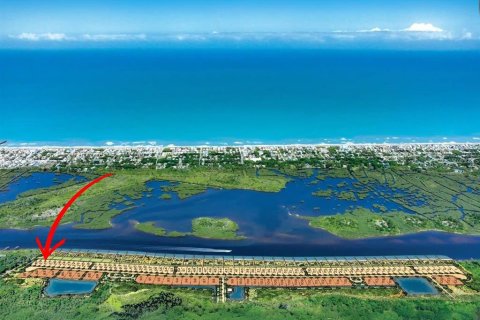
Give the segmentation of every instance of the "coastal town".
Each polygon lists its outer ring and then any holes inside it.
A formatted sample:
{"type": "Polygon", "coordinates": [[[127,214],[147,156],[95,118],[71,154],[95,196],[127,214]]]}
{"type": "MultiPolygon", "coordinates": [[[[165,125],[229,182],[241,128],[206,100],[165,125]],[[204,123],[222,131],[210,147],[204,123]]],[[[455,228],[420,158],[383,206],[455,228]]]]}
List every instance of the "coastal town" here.
{"type": "Polygon", "coordinates": [[[147,146],[63,147],[36,146],[26,147],[0,147],[0,169],[12,169],[30,167],[37,167],[60,170],[65,169],[83,171],[98,168],[144,168],[155,169],[174,168],[181,169],[200,166],[219,167],[250,166],[259,168],[289,165],[299,168],[329,168],[362,165],[380,167],[403,165],[418,169],[436,167],[442,167],[460,172],[465,170],[474,171],[480,169],[480,143],[439,143],[419,144],[409,143],[407,144],[349,144],[327,145],[268,145],[222,146],[147,146]]]}
{"type": "MultiPolygon", "coordinates": [[[[116,235],[115,249],[92,248],[80,238],[68,238],[73,247],[58,249],[47,260],[36,250],[5,237],[5,248],[0,251],[0,278],[4,300],[13,306],[23,300],[43,304],[77,303],[91,306],[92,314],[100,313],[120,319],[136,319],[155,310],[168,310],[172,315],[186,309],[212,314],[223,308],[266,308],[284,311],[303,310],[306,300],[321,299],[336,309],[340,301],[369,304],[391,304],[436,303],[477,308],[480,289],[478,261],[457,259],[469,255],[473,245],[463,240],[478,234],[480,143],[433,143],[429,144],[376,144],[209,146],[80,146],[76,147],[30,146],[26,147],[0,146],[0,189],[6,192],[15,182],[30,183],[33,189],[11,188],[20,195],[0,203],[0,226],[31,238],[30,229],[48,225],[71,193],[89,177],[97,176],[107,170],[115,173],[109,182],[109,188],[93,190],[62,220],[72,226],[70,230],[86,229],[90,232],[105,232],[123,223],[115,217],[129,214],[139,221],[128,220],[119,234],[130,234],[138,249],[123,248],[124,235],[116,235]],[[395,254],[395,242],[384,254],[348,256],[297,255],[297,250],[313,240],[311,228],[326,231],[347,241],[380,237],[387,243],[390,236],[408,235],[435,230],[441,242],[453,233],[457,238],[459,255],[451,257],[438,252],[436,239],[427,253],[395,254]],[[198,201],[200,210],[182,221],[179,216],[188,214],[188,205],[171,215],[180,221],[178,225],[163,223],[169,213],[168,206],[177,207],[191,197],[205,195],[210,188],[218,193],[230,190],[266,191],[261,196],[273,197],[295,179],[306,179],[299,190],[301,198],[286,210],[276,211],[277,202],[268,199],[269,219],[274,220],[276,213],[295,228],[271,232],[264,220],[249,214],[251,207],[234,215],[216,215],[208,201],[198,201]],[[268,250],[246,256],[232,253],[228,243],[262,241],[263,231],[269,240],[297,242],[293,250],[283,246],[280,255],[274,255],[268,250]],[[222,241],[222,247],[195,248],[200,241],[222,241]],[[175,240],[182,246],[171,246],[164,252],[151,248],[175,240]],[[338,210],[320,214],[324,208],[313,207],[318,201],[338,210]],[[43,175],[51,178],[53,184],[43,187],[37,178],[43,175]],[[191,230],[177,229],[183,223],[189,223],[191,230]],[[245,220],[255,227],[253,233],[244,225],[245,220]],[[161,209],[157,219],[149,208],[161,209]],[[150,181],[167,181],[154,188],[150,181]],[[311,202],[303,215],[296,213],[311,202]],[[343,212],[340,203],[351,203],[343,212]],[[144,219],[136,208],[146,211],[144,219]],[[141,244],[142,238],[152,245],[141,244]]],[[[341,249],[343,244],[334,240],[331,245],[341,249]]],[[[265,206],[257,199],[253,206],[265,206]]],[[[281,204],[288,203],[284,193],[281,204]]],[[[313,311],[318,303],[312,300],[313,311]]]]}
{"type": "Polygon", "coordinates": [[[427,281],[433,293],[451,296],[460,287],[472,281],[472,276],[455,261],[443,256],[400,256],[378,257],[304,257],[297,258],[274,257],[196,256],[154,253],[75,250],[58,250],[50,260],[37,259],[27,264],[13,276],[21,278],[31,278],[100,281],[107,282],[127,280],[142,284],[165,286],[191,286],[212,288],[216,301],[223,302],[230,300],[244,300],[248,294],[248,289],[261,287],[280,288],[353,288],[360,290],[367,288],[385,288],[400,287],[407,296],[411,291],[401,282],[410,279],[416,281],[427,281]]]}

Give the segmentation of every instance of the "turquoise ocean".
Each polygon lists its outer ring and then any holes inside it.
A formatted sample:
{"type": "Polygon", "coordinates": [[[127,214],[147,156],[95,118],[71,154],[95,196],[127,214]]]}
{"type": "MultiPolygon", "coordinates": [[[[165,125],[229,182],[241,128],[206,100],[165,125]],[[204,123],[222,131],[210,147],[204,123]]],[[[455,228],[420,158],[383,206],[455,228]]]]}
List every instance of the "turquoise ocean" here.
{"type": "Polygon", "coordinates": [[[231,49],[75,49],[53,50],[0,50],[0,140],[8,140],[12,145],[25,143],[50,144],[89,144],[102,145],[108,142],[134,144],[254,144],[281,143],[470,141],[480,143],[480,51],[419,51],[284,49],[231,49]]]}

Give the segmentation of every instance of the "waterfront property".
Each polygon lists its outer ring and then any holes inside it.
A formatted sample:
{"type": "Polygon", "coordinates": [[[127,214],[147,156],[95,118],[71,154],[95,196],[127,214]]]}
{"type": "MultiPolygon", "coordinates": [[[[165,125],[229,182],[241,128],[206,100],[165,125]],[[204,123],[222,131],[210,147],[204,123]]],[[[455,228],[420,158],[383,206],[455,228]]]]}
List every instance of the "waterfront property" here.
{"type": "Polygon", "coordinates": [[[337,288],[392,287],[398,284],[407,294],[436,293],[440,291],[448,292],[449,286],[461,286],[469,279],[469,275],[453,260],[444,256],[402,256],[380,257],[244,257],[222,256],[202,256],[125,252],[100,251],[58,250],[49,260],[37,259],[18,276],[22,278],[37,278],[73,280],[130,280],[142,284],[173,286],[215,287],[218,301],[226,301],[229,292],[237,288],[271,287],[300,288],[337,288]],[[430,286],[433,290],[427,290],[430,286]]]}

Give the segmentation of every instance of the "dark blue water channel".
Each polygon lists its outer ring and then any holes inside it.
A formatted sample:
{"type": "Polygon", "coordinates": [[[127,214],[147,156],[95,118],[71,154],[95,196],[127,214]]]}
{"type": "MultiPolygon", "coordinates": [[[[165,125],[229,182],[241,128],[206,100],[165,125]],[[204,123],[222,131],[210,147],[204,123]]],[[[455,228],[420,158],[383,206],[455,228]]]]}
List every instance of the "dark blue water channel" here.
{"type": "Polygon", "coordinates": [[[27,191],[37,189],[51,187],[65,182],[71,179],[79,182],[86,180],[82,177],[75,177],[71,175],[67,174],[59,174],[48,172],[34,172],[36,173],[27,174],[23,176],[19,176],[13,177],[12,182],[8,184],[7,189],[0,191],[0,204],[9,201],[15,200],[17,196],[27,191]]]}
{"type": "MultiPolygon", "coordinates": [[[[408,211],[392,199],[396,196],[404,196],[410,203],[423,204],[425,200],[398,190],[392,190],[383,184],[369,185],[367,195],[360,196],[358,180],[341,178],[318,180],[313,176],[309,178],[293,178],[281,192],[272,193],[238,190],[209,189],[205,192],[180,201],[176,193],[169,192],[171,200],[159,199],[164,192],[161,187],[173,184],[165,181],[153,181],[148,183],[149,190],[140,200],[124,199],[134,203],[135,207],[114,218],[112,228],[103,230],[83,230],[73,228],[71,224],[62,226],[57,230],[56,239],[67,238],[66,248],[100,249],[205,254],[273,256],[345,256],[442,254],[455,258],[480,258],[480,237],[452,234],[441,232],[425,232],[401,236],[355,240],[342,239],[322,230],[309,227],[306,220],[299,219],[296,215],[309,215],[313,216],[342,213],[357,206],[368,208],[381,214],[383,209],[408,211]],[[176,238],[160,237],[136,231],[133,225],[138,222],[152,221],[169,231],[191,231],[191,219],[202,216],[217,217],[227,217],[239,223],[240,233],[247,239],[238,241],[202,239],[189,236],[176,238]],[[332,189],[336,193],[343,191],[354,191],[355,200],[341,200],[336,197],[313,197],[312,191],[332,189]]],[[[35,247],[35,236],[46,237],[49,229],[44,227],[31,230],[0,230],[0,247],[35,247]]],[[[38,173],[17,181],[23,186],[7,189],[10,196],[1,202],[10,201],[23,192],[40,187],[37,181],[45,179],[55,182],[50,173],[38,173]]],[[[126,205],[119,203],[112,206],[122,208],[126,205]]]]}

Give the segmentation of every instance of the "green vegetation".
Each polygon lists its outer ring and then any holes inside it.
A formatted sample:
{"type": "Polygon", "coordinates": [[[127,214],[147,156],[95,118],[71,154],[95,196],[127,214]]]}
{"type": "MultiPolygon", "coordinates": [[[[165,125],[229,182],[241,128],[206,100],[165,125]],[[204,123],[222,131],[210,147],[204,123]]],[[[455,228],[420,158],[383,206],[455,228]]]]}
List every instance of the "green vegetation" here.
{"type": "MultiPolygon", "coordinates": [[[[139,284],[127,281],[117,282],[104,281],[96,289],[90,296],[48,297],[41,294],[45,281],[37,279],[20,279],[10,276],[0,278],[0,319],[12,320],[23,319],[191,319],[250,319],[254,318],[275,319],[429,319],[437,320],[462,319],[477,319],[480,312],[480,263],[476,261],[465,261],[460,263],[473,277],[461,293],[455,293],[455,299],[451,299],[446,296],[426,297],[412,297],[404,296],[399,289],[304,289],[270,289],[266,288],[250,289],[248,293],[249,299],[243,303],[233,302],[217,303],[212,300],[212,290],[205,289],[180,288],[139,284]]],[[[39,253],[34,250],[3,251],[0,261],[7,255],[21,261],[26,261],[39,253]]]]}
{"type": "Polygon", "coordinates": [[[415,298],[401,297],[393,290],[374,289],[358,290],[297,290],[273,289],[258,289],[254,300],[259,306],[265,308],[269,306],[272,310],[275,306],[279,309],[270,319],[280,319],[281,314],[288,319],[309,319],[313,318],[322,319],[453,319],[475,319],[480,309],[478,304],[479,298],[476,296],[462,300],[448,300],[444,298],[415,298]]]}
{"type": "Polygon", "coordinates": [[[286,167],[279,169],[280,172],[289,176],[295,177],[299,177],[306,178],[312,176],[314,172],[313,169],[307,168],[297,168],[294,166],[290,167],[286,167]]]}
{"type": "Polygon", "coordinates": [[[178,197],[182,200],[195,195],[205,192],[207,188],[205,185],[199,185],[188,183],[178,183],[178,184],[171,186],[165,186],[161,188],[165,192],[173,192],[177,193],[178,197]]]}
{"type": "Polygon", "coordinates": [[[136,223],[134,228],[142,232],[147,233],[153,234],[158,236],[162,236],[166,235],[166,230],[160,227],[157,227],[154,222],[146,222],[142,223],[136,223]]]}
{"type": "Polygon", "coordinates": [[[122,319],[136,319],[143,315],[156,310],[161,309],[168,310],[176,306],[180,306],[182,303],[182,299],[176,296],[170,292],[161,292],[149,298],[148,300],[133,304],[126,304],[122,306],[123,311],[114,313],[113,316],[122,319]]]}
{"type": "Polygon", "coordinates": [[[244,239],[245,237],[237,235],[237,232],[239,228],[237,224],[233,221],[227,218],[220,219],[208,217],[202,217],[192,220],[192,235],[203,238],[219,239],[230,240],[235,240],[244,239]]]}
{"type": "Polygon", "coordinates": [[[480,292],[480,261],[463,261],[465,262],[460,262],[460,265],[472,275],[472,279],[470,281],[466,283],[467,287],[477,292],[480,292]]]}
{"type": "Polygon", "coordinates": [[[347,238],[355,238],[397,235],[422,231],[433,230],[475,235],[480,234],[480,196],[477,177],[468,173],[458,173],[441,170],[417,171],[411,170],[406,167],[396,166],[390,169],[368,169],[359,167],[341,168],[320,171],[317,177],[320,180],[335,178],[351,179],[351,185],[342,184],[342,191],[318,190],[313,195],[352,201],[357,199],[361,200],[370,196],[375,199],[383,199],[387,202],[392,202],[404,208],[404,210],[391,211],[384,205],[376,204],[372,205],[381,212],[379,214],[358,206],[345,212],[339,212],[335,215],[312,217],[303,217],[309,220],[311,226],[324,229],[334,234],[347,238]]]}
{"type": "MultiPolygon", "coordinates": [[[[95,229],[102,229],[111,227],[110,219],[124,211],[112,208],[113,204],[125,203],[125,196],[135,200],[141,198],[143,193],[148,191],[145,183],[152,180],[166,180],[181,183],[171,188],[182,198],[204,191],[208,187],[234,189],[247,189],[268,192],[277,192],[284,187],[288,179],[280,175],[256,175],[255,170],[197,168],[189,170],[175,170],[171,169],[159,170],[136,169],[115,171],[113,176],[103,181],[97,186],[90,189],[75,203],[64,217],[62,223],[74,222],[76,228],[95,229]]],[[[30,228],[38,225],[43,226],[50,225],[57,213],[74,193],[79,189],[79,185],[72,180],[49,188],[39,189],[21,194],[16,200],[0,204],[0,226],[7,228],[30,228]]]]}
{"type": "MultiPolygon", "coordinates": [[[[374,204],[375,212],[368,210],[357,205],[353,206],[347,211],[330,216],[308,217],[312,226],[323,228],[335,234],[351,238],[394,235],[429,230],[438,230],[466,234],[480,234],[480,191],[478,187],[478,177],[472,173],[458,173],[438,168],[423,170],[397,165],[382,168],[349,165],[320,170],[317,174],[315,182],[330,179],[345,179],[345,181],[334,181],[328,189],[323,188],[312,193],[317,196],[360,203],[363,198],[381,199],[382,205],[374,204]],[[389,202],[400,208],[394,211],[388,209],[389,202]]],[[[313,171],[290,166],[279,168],[280,173],[269,169],[196,167],[192,169],[166,169],[162,170],[144,169],[117,170],[114,175],[88,191],[73,206],[61,222],[74,224],[75,228],[101,229],[110,227],[110,220],[116,215],[121,214],[123,210],[113,209],[114,205],[122,203],[127,206],[126,210],[134,207],[134,203],[128,199],[139,199],[146,193],[151,196],[145,182],[156,180],[172,181],[172,185],[162,187],[164,192],[160,197],[166,200],[174,191],[181,200],[203,192],[208,188],[246,189],[260,191],[277,192],[285,186],[289,179],[284,174],[299,176],[308,176],[313,171]]],[[[0,226],[7,228],[28,228],[38,225],[43,226],[51,224],[56,214],[64,204],[83,184],[71,180],[50,188],[40,189],[22,193],[16,200],[0,204],[0,226]]],[[[10,179],[28,171],[4,171],[0,172],[10,179]]],[[[181,236],[177,232],[171,236],[181,236]]]]}
{"type": "MultiPolygon", "coordinates": [[[[61,297],[49,298],[41,295],[43,281],[8,279],[0,279],[0,318],[8,320],[25,319],[179,319],[252,319],[256,318],[269,319],[384,319],[428,319],[439,320],[462,319],[477,319],[480,311],[480,296],[474,292],[458,296],[453,300],[445,296],[435,297],[405,297],[396,289],[339,289],[335,290],[319,289],[249,289],[249,301],[242,303],[233,302],[217,303],[212,300],[212,291],[207,289],[172,288],[162,286],[144,285],[128,282],[102,283],[89,297],[61,297]]],[[[478,275],[480,268],[477,264],[473,269],[478,275]]]]}
{"type": "Polygon", "coordinates": [[[167,200],[173,199],[172,198],[172,196],[171,195],[167,193],[163,193],[160,197],[160,199],[167,200]]]}
{"type": "Polygon", "coordinates": [[[156,226],[155,222],[150,221],[148,222],[136,223],[135,225],[135,229],[142,232],[152,234],[157,236],[172,237],[182,237],[190,235],[192,235],[193,234],[188,232],[168,231],[161,227],[157,226],[156,226]]]}
{"type": "Polygon", "coordinates": [[[324,180],[328,178],[349,178],[351,177],[347,169],[343,168],[334,168],[326,170],[321,170],[317,175],[317,179],[322,180],[324,180]]]}
{"type": "Polygon", "coordinates": [[[355,194],[353,192],[349,192],[343,191],[338,194],[338,199],[342,200],[355,201],[356,199],[355,194]]]}
{"type": "Polygon", "coordinates": [[[53,320],[74,319],[103,319],[107,318],[108,314],[99,312],[98,305],[105,301],[109,294],[109,285],[103,285],[88,298],[46,298],[42,296],[42,292],[43,282],[18,280],[10,280],[0,279],[0,318],[7,320],[32,319],[49,319],[53,320]]]}
{"type": "Polygon", "coordinates": [[[8,270],[14,269],[14,268],[23,266],[29,262],[31,262],[34,258],[38,257],[38,251],[34,250],[16,250],[14,251],[10,250],[8,251],[0,251],[0,275],[8,270]]]}
{"type": "MultiPolygon", "coordinates": [[[[316,228],[321,228],[341,237],[350,239],[359,238],[385,236],[398,235],[429,230],[438,230],[452,232],[464,232],[469,226],[461,222],[459,215],[455,218],[449,215],[443,214],[438,214],[433,218],[429,219],[420,215],[415,215],[397,211],[379,214],[377,214],[365,208],[357,208],[341,214],[313,217],[301,217],[310,221],[309,225],[316,228]]],[[[478,231],[470,229],[468,233],[474,234],[478,231]]]]}
{"type": "Polygon", "coordinates": [[[333,190],[329,189],[325,190],[318,190],[312,193],[315,196],[321,197],[325,197],[330,198],[333,194],[333,190]]]}
{"type": "Polygon", "coordinates": [[[379,210],[384,213],[388,211],[388,210],[384,205],[374,204],[373,207],[379,210]]]}
{"type": "Polygon", "coordinates": [[[192,220],[192,232],[184,232],[172,231],[168,232],[163,228],[156,226],[154,222],[148,222],[138,223],[134,226],[139,231],[152,234],[159,236],[176,237],[188,236],[189,235],[202,238],[230,240],[238,240],[245,239],[245,237],[237,235],[238,225],[233,221],[227,218],[221,218],[202,217],[192,220]]]}
{"type": "Polygon", "coordinates": [[[167,237],[181,237],[186,236],[191,234],[189,233],[181,232],[177,231],[171,231],[166,234],[167,237]]]}
{"type": "MultiPolygon", "coordinates": [[[[319,197],[333,198],[334,197],[339,200],[356,201],[357,199],[356,193],[352,191],[341,191],[337,190],[327,189],[325,190],[321,189],[312,193],[312,195],[319,197]]],[[[358,197],[361,199],[365,198],[366,196],[362,194],[358,197]]],[[[344,188],[345,184],[341,184],[342,186],[343,187],[339,187],[339,183],[336,188],[344,188]]]]}
{"type": "MultiPolygon", "coordinates": [[[[268,175],[257,175],[254,169],[217,169],[201,167],[187,170],[148,170],[147,172],[152,176],[147,180],[163,180],[183,182],[193,185],[208,187],[228,189],[244,189],[267,192],[277,192],[284,188],[289,179],[279,175],[274,174],[268,175]]],[[[133,175],[138,175],[137,170],[133,170],[133,175]]]]}
{"type": "Polygon", "coordinates": [[[22,177],[26,177],[30,174],[30,170],[12,170],[0,169],[0,191],[3,191],[7,189],[9,184],[22,177]]]}

